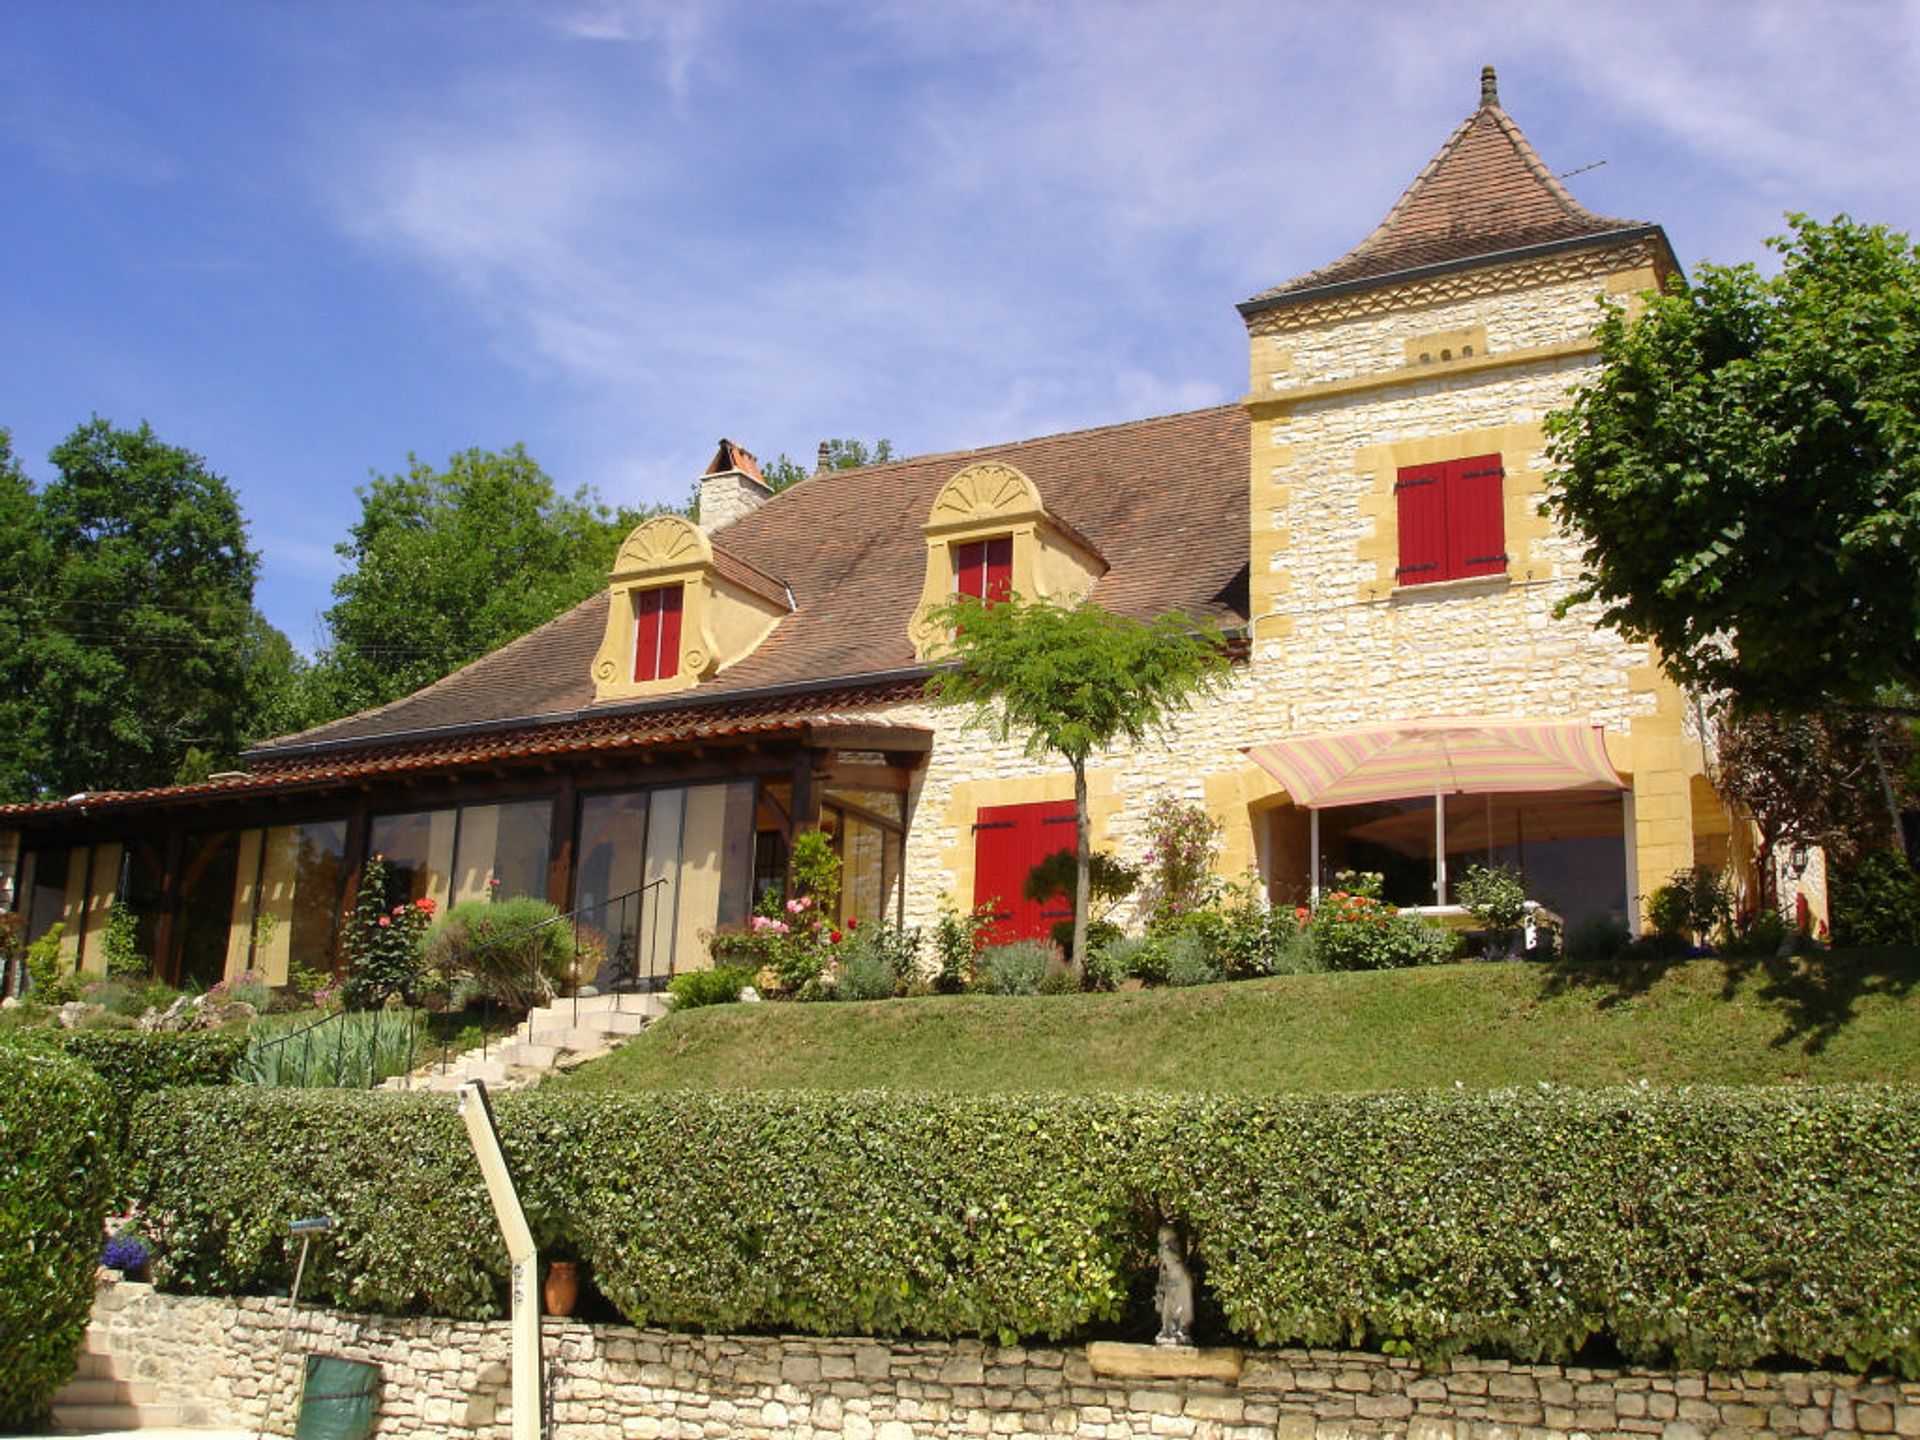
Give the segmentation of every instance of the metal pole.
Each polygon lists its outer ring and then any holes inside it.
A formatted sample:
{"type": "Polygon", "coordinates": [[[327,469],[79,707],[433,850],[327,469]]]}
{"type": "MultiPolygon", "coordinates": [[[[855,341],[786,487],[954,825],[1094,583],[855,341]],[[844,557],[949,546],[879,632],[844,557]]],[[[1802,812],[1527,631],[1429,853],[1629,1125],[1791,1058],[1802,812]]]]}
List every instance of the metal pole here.
{"type": "Polygon", "coordinates": [[[288,1313],[281,1332],[258,1435],[263,1440],[270,1422],[284,1364],[288,1339],[297,1309],[298,1297],[313,1235],[332,1229],[332,1217],[317,1217],[313,1219],[292,1222],[288,1232],[301,1236],[301,1248],[290,1293],[288,1313]]]}

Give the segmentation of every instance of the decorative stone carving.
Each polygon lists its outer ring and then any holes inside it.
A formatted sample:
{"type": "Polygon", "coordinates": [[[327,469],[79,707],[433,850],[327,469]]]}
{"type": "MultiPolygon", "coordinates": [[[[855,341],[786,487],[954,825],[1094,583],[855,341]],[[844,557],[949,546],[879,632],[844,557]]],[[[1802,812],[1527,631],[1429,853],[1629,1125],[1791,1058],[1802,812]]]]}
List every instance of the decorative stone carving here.
{"type": "Polygon", "coordinates": [[[1037,517],[1044,514],[1044,506],[1036,485],[1019,469],[1000,462],[983,462],[965,467],[949,480],[934,501],[927,524],[928,529],[994,518],[1037,517]]]}
{"type": "Polygon", "coordinates": [[[712,559],[711,547],[705,536],[683,516],[661,515],[646,520],[631,532],[621,546],[612,573],[613,578],[620,579],[657,571],[709,564],[712,559]]]}

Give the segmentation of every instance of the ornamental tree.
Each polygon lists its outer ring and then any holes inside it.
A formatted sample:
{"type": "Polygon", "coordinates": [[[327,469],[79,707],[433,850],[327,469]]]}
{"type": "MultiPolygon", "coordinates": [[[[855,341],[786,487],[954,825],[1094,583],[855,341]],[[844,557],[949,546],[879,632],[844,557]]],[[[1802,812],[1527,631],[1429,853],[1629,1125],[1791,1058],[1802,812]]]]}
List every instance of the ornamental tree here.
{"type": "Polygon", "coordinates": [[[1743,706],[1798,713],[1833,703],[1870,704],[1885,686],[1920,684],[1920,253],[1906,235],[1841,217],[1828,225],[1792,215],[1791,234],[1768,241],[1783,263],[1771,278],[1749,265],[1700,267],[1693,283],[1651,298],[1639,316],[1609,304],[1596,332],[1603,364],[1598,379],[1546,420],[1552,463],[1545,509],[1586,540],[1584,582],[1568,603],[1598,599],[1606,622],[1657,645],[1665,669],[1680,682],[1730,694],[1743,706]]]}
{"type": "Polygon", "coordinates": [[[1144,622],[1116,615],[1091,602],[1066,606],[1012,596],[991,602],[964,595],[933,613],[932,621],[952,635],[944,658],[951,663],[931,678],[927,693],[939,703],[971,707],[970,721],[1003,742],[1018,737],[1030,756],[1060,755],[1073,773],[1076,826],[1076,862],[1073,955],[1085,955],[1091,868],[1086,769],[1091,754],[1121,741],[1137,745],[1157,734],[1196,698],[1222,684],[1228,667],[1220,637],[1212,626],[1175,612],[1144,622]]]}

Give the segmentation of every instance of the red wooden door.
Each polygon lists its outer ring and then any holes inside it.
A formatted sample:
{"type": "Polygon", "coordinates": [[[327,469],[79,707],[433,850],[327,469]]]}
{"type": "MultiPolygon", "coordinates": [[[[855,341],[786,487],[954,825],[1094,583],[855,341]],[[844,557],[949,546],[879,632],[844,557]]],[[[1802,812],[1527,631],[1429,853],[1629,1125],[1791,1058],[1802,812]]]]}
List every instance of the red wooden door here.
{"type": "Polygon", "coordinates": [[[1001,944],[1018,939],[1047,939],[1056,920],[1072,918],[1071,898],[1053,901],[1044,906],[1024,898],[1026,879],[1033,868],[1054,852],[1075,849],[1075,806],[1069,801],[982,807],[975,818],[975,907],[990,905],[994,921],[984,932],[986,943],[1001,944]]]}

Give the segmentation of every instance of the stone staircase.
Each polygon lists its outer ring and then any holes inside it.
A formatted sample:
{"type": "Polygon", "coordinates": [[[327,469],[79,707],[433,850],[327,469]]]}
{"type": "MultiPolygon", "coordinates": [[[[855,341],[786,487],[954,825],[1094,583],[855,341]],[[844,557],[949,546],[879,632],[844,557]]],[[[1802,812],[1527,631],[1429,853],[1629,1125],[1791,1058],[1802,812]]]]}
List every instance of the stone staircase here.
{"type": "Polygon", "coordinates": [[[134,1378],[128,1361],[112,1351],[108,1318],[111,1312],[152,1293],[149,1285],[123,1281],[99,1287],[92,1320],[82,1343],[76,1376],[52,1399],[52,1426],[59,1432],[106,1432],[180,1427],[205,1422],[205,1415],[187,1416],[180,1405],[158,1403],[152,1382],[134,1378]]]}
{"type": "Polygon", "coordinates": [[[469,1079],[483,1079],[492,1090],[527,1087],[560,1070],[567,1070],[616,1048],[665,1013],[667,1006],[665,995],[636,993],[586,996],[556,1000],[552,1005],[533,1010],[511,1036],[453,1058],[444,1068],[436,1061],[382,1083],[383,1090],[452,1091],[469,1079]]]}

